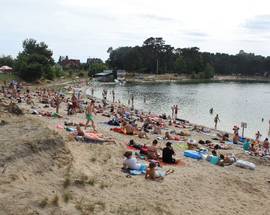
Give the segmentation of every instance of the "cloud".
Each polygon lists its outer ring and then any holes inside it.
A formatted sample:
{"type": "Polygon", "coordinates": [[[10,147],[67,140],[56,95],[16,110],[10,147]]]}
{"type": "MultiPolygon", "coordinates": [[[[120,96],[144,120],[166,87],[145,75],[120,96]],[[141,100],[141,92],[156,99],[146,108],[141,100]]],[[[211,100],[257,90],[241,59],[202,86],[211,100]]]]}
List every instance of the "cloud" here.
{"type": "Polygon", "coordinates": [[[243,27],[251,31],[264,31],[262,32],[269,31],[270,29],[270,14],[265,14],[267,15],[260,15],[256,16],[251,19],[247,20],[243,25],[243,27]]]}
{"type": "Polygon", "coordinates": [[[139,15],[141,18],[153,20],[158,21],[168,22],[171,21],[176,21],[175,19],[168,17],[160,16],[152,14],[143,14],[139,15]]]}
{"type": "Polygon", "coordinates": [[[196,37],[199,38],[203,38],[208,37],[208,34],[201,32],[192,31],[184,33],[186,36],[196,37]]]}

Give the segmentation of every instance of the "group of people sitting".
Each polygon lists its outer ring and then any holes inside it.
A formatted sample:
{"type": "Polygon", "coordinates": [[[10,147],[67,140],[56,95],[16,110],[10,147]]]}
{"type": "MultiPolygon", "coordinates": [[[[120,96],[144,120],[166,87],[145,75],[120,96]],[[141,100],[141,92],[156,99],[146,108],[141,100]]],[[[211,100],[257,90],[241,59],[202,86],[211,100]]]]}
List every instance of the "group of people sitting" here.
{"type": "Polygon", "coordinates": [[[158,141],[154,140],[151,146],[142,146],[138,144],[137,143],[136,145],[132,139],[130,145],[139,149],[140,149],[140,152],[147,156],[149,162],[150,160],[149,165],[147,169],[147,165],[143,163],[138,161],[133,155],[132,151],[126,151],[124,154],[123,168],[127,170],[136,170],[140,171],[145,174],[145,178],[147,179],[151,179],[153,180],[163,178],[164,176],[174,172],[174,170],[168,170],[164,172],[159,168],[158,170],[157,167],[161,167],[160,162],[161,161],[164,163],[170,164],[174,164],[178,162],[173,156],[175,155],[175,152],[172,146],[172,142],[167,142],[166,145],[167,146],[162,149],[162,153],[161,157],[158,151],[159,147],[157,147],[158,141]]]}
{"type": "Polygon", "coordinates": [[[248,138],[244,141],[243,146],[243,150],[249,152],[250,155],[259,156],[263,157],[264,156],[270,156],[270,151],[269,146],[270,146],[268,138],[264,138],[266,139],[261,143],[260,141],[256,140],[252,140],[248,138]]]}
{"type": "Polygon", "coordinates": [[[232,165],[235,161],[236,163],[236,158],[233,154],[229,154],[225,155],[221,153],[220,152],[219,156],[216,150],[213,150],[212,153],[212,155],[208,155],[206,158],[206,160],[210,162],[212,164],[221,166],[225,166],[232,165]]]}
{"type": "Polygon", "coordinates": [[[162,162],[169,164],[174,164],[177,162],[176,159],[174,159],[175,152],[172,146],[172,144],[171,142],[167,142],[165,147],[163,149],[160,147],[158,147],[158,142],[155,138],[153,141],[151,146],[149,146],[138,144],[135,143],[134,140],[130,140],[129,144],[128,145],[133,147],[136,149],[140,150],[140,154],[146,156],[147,159],[149,160],[153,160],[157,161],[162,160],[162,162]],[[159,155],[161,154],[157,152],[160,150],[162,150],[162,155],[159,155]]]}

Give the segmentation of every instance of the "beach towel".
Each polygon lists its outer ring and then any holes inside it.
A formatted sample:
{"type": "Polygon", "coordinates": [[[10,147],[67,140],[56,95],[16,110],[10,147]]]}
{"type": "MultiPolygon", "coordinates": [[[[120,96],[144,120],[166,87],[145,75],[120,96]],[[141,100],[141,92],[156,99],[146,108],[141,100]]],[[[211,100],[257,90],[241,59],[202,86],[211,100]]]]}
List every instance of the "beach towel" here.
{"type": "Polygon", "coordinates": [[[174,147],[181,150],[187,150],[188,149],[188,145],[183,142],[178,142],[180,143],[173,143],[173,147],[174,147]]]}
{"type": "Polygon", "coordinates": [[[127,145],[127,147],[129,150],[138,151],[141,149],[138,149],[132,146],[127,145]]]}
{"type": "Polygon", "coordinates": [[[111,128],[112,131],[119,133],[124,134],[124,132],[122,128],[118,128],[114,127],[116,128],[111,128]]]}
{"type": "Polygon", "coordinates": [[[132,175],[138,175],[145,174],[147,169],[147,165],[143,163],[141,163],[141,166],[139,170],[129,170],[129,173],[132,175]]]}
{"type": "Polygon", "coordinates": [[[56,128],[60,129],[64,129],[64,126],[63,126],[59,124],[55,126],[57,127],[56,128]]]}

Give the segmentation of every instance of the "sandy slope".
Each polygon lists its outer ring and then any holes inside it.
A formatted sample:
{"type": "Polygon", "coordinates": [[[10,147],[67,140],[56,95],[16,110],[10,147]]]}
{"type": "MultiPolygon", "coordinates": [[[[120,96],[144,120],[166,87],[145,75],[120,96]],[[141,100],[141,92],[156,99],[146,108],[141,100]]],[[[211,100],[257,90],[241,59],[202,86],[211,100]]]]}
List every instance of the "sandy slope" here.
{"type": "MultiPolygon", "coordinates": [[[[270,183],[266,182],[270,179],[269,162],[254,158],[248,157],[237,148],[230,150],[240,157],[256,163],[257,167],[255,171],[246,170],[234,166],[222,167],[214,166],[205,161],[197,161],[183,157],[182,150],[176,149],[178,158],[180,158],[186,163],[186,167],[173,167],[175,173],[166,177],[163,182],[146,181],[143,176],[135,176],[126,179],[126,174],[121,172],[122,154],[126,149],[121,143],[127,142],[131,137],[111,132],[108,126],[97,123],[99,132],[116,139],[117,144],[107,145],[93,145],[70,141],[67,132],[56,128],[56,124],[62,124],[65,119],[54,119],[29,115],[19,117],[9,116],[5,114],[0,117],[9,123],[0,127],[0,208],[0,214],[109,214],[190,214],[214,215],[221,214],[270,214],[270,197],[269,193],[270,183]],[[58,205],[54,205],[52,201],[56,194],[59,198],[58,205]],[[39,204],[48,197],[48,204],[43,207],[39,204]],[[64,196],[69,200],[64,202],[64,196]]],[[[84,114],[77,114],[69,119],[75,122],[84,121],[84,114]]],[[[136,137],[134,139],[138,142],[150,144],[155,136],[151,136],[150,140],[141,140],[136,137]]],[[[193,133],[193,139],[206,139],[210,137],[193,133]]],[[[97,122],[103,122],[108,120],[106,117],[96,116],[97,122]]],[[[166,142],[161,142],[162,147],[166,142]]],[[[167,169],[172,167],[163,167],[167,169]]]]}

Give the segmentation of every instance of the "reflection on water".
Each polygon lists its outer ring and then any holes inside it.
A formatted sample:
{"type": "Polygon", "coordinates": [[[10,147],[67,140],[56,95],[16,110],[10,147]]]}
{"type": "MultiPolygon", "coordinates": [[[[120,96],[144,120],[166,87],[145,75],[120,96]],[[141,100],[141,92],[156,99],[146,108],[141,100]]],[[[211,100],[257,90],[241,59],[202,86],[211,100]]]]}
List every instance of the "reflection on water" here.
{"type": "MultiPolygon", "coordinates": [[[[125,86],[102,84],[95,87],[95,96],[101,98],[102,88],[108,89],[109,93],[113,88],[115,91],[116,99],[126,104],[130,95],[133,94],[135,98],[134,103],[136,108],[157,113],[165,113],[170,114],[172,105],[177,103],[180,108],[180,117],[188,120],[192,122],[212,127],[214,126],[213,119],[218,112],[221,121],[218,127],[220,130],[232,131],[233,125],[240,125],[241,122],[247,122],[248,126],[245,132],[246,135],[253,137],[257,130],[260,130],[263,135],[266,136],[268,132],[270,116],[270,85],[266,83],[229,83],[185,84],[168,83],[156,84],[126,84],[125,86]],[[212,106],[214,109],[214,114],[210,116],[209,110],[212,106]],[[144,103],[144,98],[146,98],[146,103],[144,103]],[[262,122],[262,117],[265,120],[262,122]]],[[[111,94],[107,97],[112,100],[111,94]]]]}

